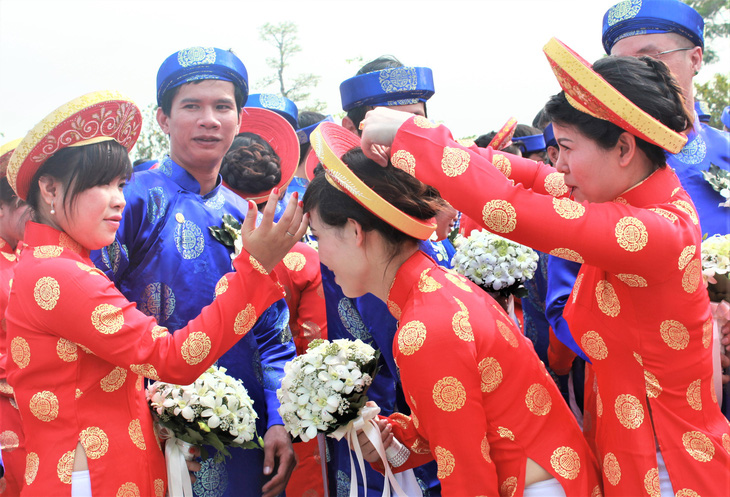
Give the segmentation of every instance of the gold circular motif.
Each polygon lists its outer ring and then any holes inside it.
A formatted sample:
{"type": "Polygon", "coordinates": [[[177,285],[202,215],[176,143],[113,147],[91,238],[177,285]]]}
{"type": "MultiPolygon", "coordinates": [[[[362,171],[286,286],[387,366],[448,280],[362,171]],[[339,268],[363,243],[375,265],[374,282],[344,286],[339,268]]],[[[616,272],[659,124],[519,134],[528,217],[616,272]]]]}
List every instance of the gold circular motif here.
{"type": "Polygon", "coordinates": [[[216,298],[221,295],[227,291],[229,287],[229,283],[228,279],[225,275],[220,278],[216,284],[214,290],[214,294],[216,298]]]}
{"type": "Polygon", "coordinates": [[[727,433],[723,433],[721,438],[723,447],[729,455],[730,453],[730,435],[727,433]]]}
{"type": "Polygon", "coordinates": [[[250,254],[249,258],[249,262],[250,264],[255,270],[264,275],[268,275],[268,273],[261,263],[252,256],[250,254]]]}
{"type": "Polygon", "coordinates": [[[513,348],[516,348],[520,345],[509,325],[505,324],[501,319],[496,321],[498,331],[501,335],[513,348]]]}
{"type": "Polygon", "coordinates": [[[486,461],[486,462],[491,463],[492,461],[490,451],[490,445],[488,441],[487,435],[485,435],[481,442],[480,446],[482,455],[486,461]]]}
{"type": "Polygon", "coordinates": [[[109,441],[107,436],[101,428],[92,426],[82,431],[79,436],[79,440],[84,448],[86,452],[87,457],[93,459],[98,459],[107,453],[109,446],[109,441]]]}
{"type": "Polygon", "coordinates": [[[443,447],[437,446],[434,451],[434,453],[438,467],[437,476],[440,481],[451,475],[455,467],[455,458],[451,452],[443,447]]]}
{"type": "Polygon", "coordinates": [[[692,382],[689,386],[686,393],[686,397],[687,401],[691,408],[697,411],[702,411],[701,385],[701,378],[692,382]]]}
{"type": "Polygon", "coordinates": [[[50,277],[41,277],[36,283],[34,289],[34,298],[39,307],[40,307],[44,310],[52,310],[56,305],[60,296],[60,286],[54,278],[50,277]]]}
{"type": "Polygon", "coordinates": [[[697,214],[691,204],[682,200],[678,200],[671,203],[674,205],[680,210],[688,214],[693,224],[698,225],[699,221],[697,214]]]}
{"type": "Polygon", "coordinates": [[[616,274],[617,278],[628,286],[636,288],[644,288],[648,286],[646,279],[638,275],[630,274],[616,274]]]}
{"type": "Polygon", "coordinates": [[[620,196],[618,197],[616,197],[613,201],[614,203],[624,205],[628,205],[628,201],[624,198],[620,196]]]}
{"type": "Polygon", "coordinates": [[[678,219],[677,215],[664,209],[658,208],[651,208],[649,210],[654,212],[663,217],[669,220],[673,223],[675,223],[678,219]]]}
{"type": "Polygon", "coordinates": [[[680,490],[676,492],[675,497],[700,497],[700,495],[696,492],[690,489],[680,489],[680,490]]]}
{"type": "Polygon", "coordinates": [[[479,363],[478,368],[481,379],[481,391],[489,393],[493,392],[501,383],[503,379],[503,373],[499,362],[494,357],[487,357],[479,363]]]}
{"type": "Polygon", "coordinates": [[[14,337],[11,341],[11,356],[16,365],[21,369],[23,369],[28,366],[31,358],[31,353],[30,348],[26,340],[21,337],[14,337]]]}
{"type": "Polygon", "coordinates": [[[169,334],[169,332],[167,328],[157,325],[156,325],[151,329],[151,334],[153,341],[163,337],[169,334]]]}
{"type": "Polygon", "coordinates": [[[656,398],[660,395],[663,390],[658,380],[654,374],[647,370],[644,370],[645,385],[647,396],[650,398],[656,398]]]}
{"type": "Polygon", "coordinates": [[[164,497],[165,493],[165,488],[164,481],[161,479],[155,479],[154,481],[154,485],[155,497],[164,497]]]}
{"type": "Polygon", "coordinates": [[[712,316],[703,323],[702,343],[704,348],[709,348],[712,342],[713,322],[712,316]]]}
{"type": "Polygon", "coordinates": [[[464,173],[468,168],[470,161],[469,153],[465,150],[457,148],[448,147],[444,147],[443,151],[443,155],[441,163],[441,167],[445,175],[449,177],[455,177],[464,173]]]}
{"type": "Polygon", "coordinates": [[[602,360],[608,358],[608,351],[604,341],[596,331],[588,331],[581,337],[581,346],[586,353],[592,358],[598,360],[602,360]]]}
{"type": "Polygon", "coordinates": [[[683,434],[682,441],[686,451],[696,460],[700,462],[708,462],[712,460],[715,450],[710,438],[698,431],[691,431],[683,434]]]}
{"type": "Polygon", "coordinates": [[[550,412],[552,404],[551,396],[548,390],[542,384],[535,383],[528,388],[525,398],[525,402],[528,409],[534,414],[538,416],[544,416],[550,412]]]}
{"type": "Polygon", "coordinates": [[[467,292],[472,293],[472,290],[467,283],[467,279],[459,275],[448,272],[445,275],[446,279],[462,290],[467,292]]]}
{"type": "Polygon", "coordinates": [[[254,306],[249,303],[246,308],[239,312],[235,319],[234,328],[234,333],[238,335],[243,335],[249,332],[256,322],[257,318],[256,312],[254,306]]]}
{"type": "Polygon", "coordinates": [[[584,260],[581,255],[577,252],[573,250],[565,248],[555,248],[549,252],[550,255],[571,261],[583,264],[584,260]]]}
{"type": "Polygon", "coordinates": [[[103,334],[114,334],[121,330],[121,329],[124,324],[124,318],[122,309],[113,305],[107,304],[99,304],[91,314],[91,321],[96,330],[103,334]]]}
{"type": "Polygon", "coordinates": [[[617,397],[614,406],[616,415],[620,423],[627,429],[636,429],[640,427],[644,420],[644,409],[639,399],[631,394],[622,394],[617,397]]]}
{"type": "Polygon", "coordinates": [[[602,399],[599,392],[596,392],[596,412],[598,416],[602,416],[603,412],[603,406],[602,399]]]}
{"type": "Polygon", "coordinates": [[[689,246],[685,247],[682,251],[678,260],[678,269],[683,270],[687,266],[694,256],[696,252],[697,248],[694,244],[689,246]]]}
{"type": "Polygon", "coordinates": [[[451,412],[458,410],[464,406],[466,399],[466,390],[460,381],[456,377],[447,376],[440,380],[434,385],[432,395],[435,405],[444,411],[451,412]]]}
{"type": "Polygon", "coordinates": [[[436,128],[439,126],[436,124],[431,122],[430,120],[423,116],[416,116],[413,121],[415,125],[421,128],[428,129],[432,128],[436,128]]]}
{"type": "Polygon", "coordinates": [[[660,326],[660,331],[663,341],[670,347],[675,350],[682,350],[686,348],[689,343],[690,336],[686,327],[678,321],[672,320],[665,320],[660,326]]]}
{"type": "Polygon", "coordinates": [[[498,426],[497,431],[501,438],[506,438],[512,441],[516,440],[515,439],[514,435],[511,430],[505,427],[499,427],[498,426]]]}
{"type": "Polygon", "coordinates": [[[599,308],[604,314],[610,317],[615,317],[619,315],[621,308],[620,302],[612,285],[606,280],[602,280],[597,283],[595,294],[599,308]]]}
{"type": "Polygon", "coordinates": [[[132,364],[129,369],[133,372],[141,376],[155,380],[159,380],[159,377],[154,366],[150,364],[132,364]]]}
{"type": "Polygon", "coordinates": [[[650,497],[660,497],[660,486],[658,468],[652,468],[645,474],[644,481],[644,488],[647,493],[650,497]]]}
{"type": "Polygon", "coordinates": [[[632,217],[624,217],[616,223],[615,232],[615,236],[620,247],[629,252],[635,252],[644,248],[648,241],[648,232],[643,222],[636,218],[632,217]]]}
{"type": "Polygon", "coordinates": [[[457,298],[453,297],[461,309],[461,310],[455,313],[452,318],[452,328],[457,337],[466,342],[474,342],[474,336],[472,326],[469,321],[469,313],[466,306],[457,298]]]}
{"type": "Polygon", "coordinates": [[[135,389],[138,391],[142,391],[144,386],[144,377],[140,375],[138,375],[136,380],[135,383],[135,389]]]}
{"type": "Polygon", "coordinates": [[[34,247],[33,252],[33,256],[38,259],[54,258],[59,256],[63,253],[63,248],[59,246],[51,245],[44,245],[40,246],[34,247]]]}
{"type": "Polygon", "coordinates": [[[412,411],[411,414],[411,419],[415,428],[418,429],[420,424],[420,422],[414,411],[412,411]]]}
{"type": "Polygon", "coordinates": [[[415,171],[416,161],[413,155],[409,152],[405,150],[397,150],[391,157],[391,162],[393,166],[404,171],[410,175],[415,177],[415,171]]]}
{"type": "Polygon", "coordinates": [[[68,484],[72,484],[72,476],[74,461],[75,451],[68,451],[62,455],[57,464],[57,475],[61,483],[68,484]]]}
{"type": "Polygon", "coordinates": [[[120,367],[115,367],[111,372],[101,379],[100,386],[103,391],[108,393],[113,392],[121,388],[124,383],[126,379],[127,373],[127,369],[120,367]]]}
{"type": "Polygon", "coordinates": [[[14,394],[14,389],[9,385],[5,379],[0,379],[0,394],[3,394],[7,396],[13,396],[14,394]]]}
{"type": "Polygon", "coordinates": [[[26,455],[26,463],[25,474],[24,474],[26,485],[31,485],[34,481],[37,475],[39,467],[39,458],[38,454],[34,452],[31,452],[26,455]]]}
{"type": "Polygon", "coordinates": [[[433,277],[429,276],[430,269],[425,269],[420,275],[418,286],[418,290],[423,293],[429,293],[433,292],[442,288],[442,285],[436,281],[433,277]]]}
{"type": "Polygon", "coordinates": [[[203,332],[191,332],[181,346],[181,354],[186,363],[190,365],[200,364],[208,355],[211,349],[211,339],[203,332]]]}
{"type": "Polygon", "coordinates": [[[296,252],[289,252],[283,259],[284,264],[289,271],[298,272],[304,268],[306,264],[306,258],[303,254],[296,252]]]}
{"type": "Polygon", "coordinates": [[[585,213],[585,208],[582,204],[566,198],[552,198],[552,204],[555,211],[560,217],[569,220],[581,218],[585,213]]]}
{"type": "Polygon", "coordinates": [[[426,442],[422,438],[417,438],[411,446],[410,449],[413,453],[421,455],[426,454],[430,454],[431,452],[430,448],[426,442]]]}
{"type": "Polygon", "coordinates": [[[10,430],[7,430],[0,433],[0,444],[3,452],[11,452],[19,447],[19,443],[20,443],[18,434],[10,430]]]}
{"type": "Polygon", "coordinates": [[[593,489],[591,493],[591,497],[603,497],[603,495],[601,489],[599,485],[596,485],[593,489]]]}
{"type": "Polygon", "coordinates": [[[499,491],[500,497],[513,497],[516,493],[518,481],[517,477],[513,476],[508,478],[500,485],[500,489],[499,491]]]}
{"type": "Polygon", "coordinates": [[[508,202],[504,200],[493,200],[486,203],[482,210],[482,217],[486,227],[491,231],[499,233],[509,233],[515,229],[517,221],[515,208],[508,202]]]}
{"type": "Polygon", "coordinates": [[[415,320],[407,323],[398,331],[397,341],[398,345],[398,350],[403,354],[409,356],[413,354],[423,346],[426,338],[426,329],[425,324],[420,321],[415,320]]]}
{"type": "Polygon", "coordinates": [[[616,457],[613,453],[609,452],[604,456],[603,465],[603,471],[606,478],[611,485],[616,486],[620,482],[621,478],[621,470],[620,465],[616,457]]]}
{"type": "Polygon", "coordinates": [[[67,234],[62,232],[59,236],[59,244],[62,248],[66,248],[78,254],[83,251],[83,247],[76,241],[67,234]]]}
{"type": "Polygon", "coordinates": [[[75,397],[76,399],[80,398],[83,394],[83,392],[79,389],[77,388],[75,393],[75,397]]]}
{"type": "Polygon", "coordinates": [[[60,338],[57,343],[56,347],[56,351],[59,358],[65,362],[75,362],[78,358],[78,346],[74,343],[70,341],[63,338],[60,338]]]}
{"type": "Polygon", "coordinates": [[[59,410],[59,404],[58,399],[54,393],[46,390],[37,393],[32,396],[29,403],[29,407],[32,414],[41,421],[48,422],[55,420],[57,418],[59,410]]]}
{"type": "Polygon", "coordinates": [[[142,450],[146,450],[146,446],[141,426],[141,423],[139,419],[135,419],[130,422],[128,427],[128,431],[130,438],[136,447],[142,450]]]}
{"type": "Polygon", "coordinates": [[[401,316],[401,310],[397,304],[391,300],[387,300],[387,306],[390,313],[398,320],[400,320],[401,316]]]}
{"type": "Polygon", "coordinates": [[[702,269],[700,260],[693,260],[688,266],[683,275],[682,280],[682,286],[685,292],[692,294],[698,289],[702,280],[702,269]]]}
{"type": "Polygon", "coordinates": [[[583,281],[584,275],[585,274],[580,273],[577,277],[573,287],[573,289],[571,293],[572,297],[572,303],[575,303],[581,287],[583,281]]]}
{"type": "Polygon", "coordinates": [[[568,187],[565,185],[563,173],[554,172],[547,175],[544,182],[544,185],[546,192],[554,197],[561,197],[568,193],[568,187]]]}
{"type": "Polygon", "coordinates": [[[551,466],[558,475],[566,479],[571,480],[575,480],[580,472],[581,466],[580,458],[577,452],[570,447],[563,446],[557,448],[552,454],[550,460],[551,466]]]}
{"type": "Polygon", "coordinates": [[[138,487],[134,482],[128,482],[121,485],[116,494],[116,497],[140,497],[140,491],[138,487]]]}
{"type": "Polygon", "coordinates": [[[492,157],[492,163],[504,176],[509,178],[511,174],[512,170],[511,163],[509,159],[505,156],[501,154],[494,154],[492,157]]]}

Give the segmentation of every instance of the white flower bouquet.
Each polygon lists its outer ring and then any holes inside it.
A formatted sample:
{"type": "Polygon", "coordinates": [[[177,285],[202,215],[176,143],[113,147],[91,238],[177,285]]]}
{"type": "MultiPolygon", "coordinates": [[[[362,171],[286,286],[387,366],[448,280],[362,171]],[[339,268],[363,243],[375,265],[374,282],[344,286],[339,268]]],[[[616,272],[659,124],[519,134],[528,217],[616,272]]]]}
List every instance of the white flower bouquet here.
{"type": "Polygon", "coordinates": [[[456,250],[452,262],[455,270],[489,292],[497,293],[504,298],[513,295],[517,297],[525,297],[527,292],[523,284],[533,277],[538,265],[538,255],[533,249],[516,243],[484,230],[479,231],[474,230],[468,238],[458,235],[454,243],[456,250]]]}
{"type": "Polygon", "coordinates": [[[730,171],[725,170],[713,164],[712,163],[707,171],[702,171],[704,178],[712,187],[716,191],[725,199],[725,202],[719,204],[720,207],[730,207],[730,171]]]}
{"type": "Polygon", "coordinates": [[[716,302],[723,300],[730,301],[730,286],[728,278],[728,274],[730,271],[730,234],[724,235],[716,235],[707,238],[703,241],[701,246],[702,262],[702,270],[704,278],[709,284],[708,288],[711,301],[716,302]]]}
{"type": "MultiPolygon", "coordinates": [[[[256,420],[258,416],[253,407],[253,403],[241,381],[226,374],[226,368],[212,366],[191,385],[178,385],[157,381],[148,387],[146,392],[150,407],[157,419],[157,424],[171,433],[177,439],[193,445],[211,445],[217,449],[216,459],[221,462],[225,456],[231,457],[227,447],[254,448],[263,449],[263,439],[256,434],[256,420]]],[[[202,457],[207,459],[207,454],[203,451],[202,457]]]]}
{"type": "Polygon", "coordinates": [[[286,364],[284,369],[285,373],[281,386],[276,392],[280,403],[279,412],[289,433],[295,438],[306,442],[316,437],[318,432],[329,434],[357,419],[367,400],[367,390],[377,372],[377,365],[380,352],[359,340],[352,341],[345,339],[330,341],[318,339],[311,342],[307,351],[286,364]]]}

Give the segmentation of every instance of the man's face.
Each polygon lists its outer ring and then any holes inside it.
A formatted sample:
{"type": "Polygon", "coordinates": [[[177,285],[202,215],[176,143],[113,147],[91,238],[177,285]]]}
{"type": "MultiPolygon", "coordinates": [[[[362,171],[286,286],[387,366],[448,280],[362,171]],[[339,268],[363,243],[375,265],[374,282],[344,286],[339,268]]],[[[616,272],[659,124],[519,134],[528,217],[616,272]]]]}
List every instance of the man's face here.
{"type": "Polygon", "coordinates": [[[234,86],[232,82],[217,80],[205,80],[200,82],[183,84],[173,100],[169,115],[165,115],[162,109],[158,109],[157,117],[160,128],[170,137],[170,154],[173,160],[187,170],[198,170],[218,167],[238,131],[240,123],[240,115],[236,107],[234,86]]]}

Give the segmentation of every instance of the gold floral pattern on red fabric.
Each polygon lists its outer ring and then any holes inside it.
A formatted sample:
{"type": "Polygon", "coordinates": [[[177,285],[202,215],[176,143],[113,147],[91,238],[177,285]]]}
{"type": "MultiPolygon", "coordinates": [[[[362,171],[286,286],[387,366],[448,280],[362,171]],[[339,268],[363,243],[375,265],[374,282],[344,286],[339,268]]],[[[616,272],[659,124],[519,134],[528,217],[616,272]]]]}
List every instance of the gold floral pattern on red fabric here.
{"type": "Polygon", "coordinates": [[[554,197],[561,197],[568,193],[568,187],[565,185],[563,173],[554,172],[547,175],[544,181],[544,185],[546,192],[554,197]]]}
{"type": "Polygon", "coordinates": [[[702,269],[700,260],[693,260],[687,267],[682,278],[682,286],[684,291],[690,294],[694,293],[699,287],[702,281],[702,269]]]}
{"type": "Polygon", "coordinates": [[[387,306],[390,313],[398,320],[400,320],[401,316],[401,310],[399,306],[394,302],[392,300],[388,300],[387,302],[387,306]]]}
{"type": "Polygon", "coordinates": [[[283,260],[284,264],[288,270],[296,272],[301,271],[305,267],[306,263],[306,257],[302,254],[298,252],[290,252],[286,254],[283,260]]]}
{"type": "Polygon", "coordinates": [[[585,213],[585,207],[581,204],[570,199],[564,198],[552,198],[552,204],[555,211],[560,217],[569,220],[581,218],[585,213]]]}
{"type": "Polygon", "coordinates": [[[606,478],[611,485],[616,486],[620,482],[621,478],[621,470],[619,462],[615,455],[610,452],[604,456],[603,463],[603,472],[606,478]]]}
{"type": "Polygon", "coordinates": [[[644,488],[647,493],[650,497],[660,497],[660,491],[659,474],[657,468],[653,468],[648,470],[644,478],[644,488]]]}
{"type": "Polygon", "coordinates": [[[442,285],[436,281],[433,277],[429,275],[430,268],[424,270],[421,274],[419,280],[418,286],[418,290],[423,293],[430,293],[438,290],[442,288],[442,285]]]}
{"type": "Polygon", "coordinates": [[[389,416],[389,419],[402,428],[402,429],[407,430],[409,426],[411,418],[403,413],[395,412],[389,416]]]}
{"type": "Polygon", "coordinates": [[[727,433],[723,433],[721,438],[723,447],[728,454],[730,454],[730,435],[727,433]]]}
{"type": "Polygon", "coordinates": [[[701,378],[692,382],[689,386],[686,392],[686,398],[688,403],[691,408],[698,411],[702,411],[701,385],[701,378]]]}
{"type": "Polygon", "coordinates": [[[599,392],[597,390],[596,393],[596,412],[598,416],[602,416],[603,414],[603,404],[602,399],[599,392]]]}
{"type": "Polygon", "coordinates": [[[44,245],[42,246],[38,246],[33,248],[33,256],[38,259],[54,258],[59,256],[63,253],[63,248],[59,246],[55,245],[44,245]]]}
{"type": "Polygon", "coordinates": [[[625,284],[630,287],[639,288],[644,288],[648,286],[646,279],[638,275],[632,274],[617,274],[616,277],[625,284]]]}
{"type": "Polygon", "coordinates": [[[75,397],[76,399],[80,398],[83,394],[83,392],[79,389],[77,388],[75,393],[75,397]]]}
{"type": "Polygon", "coordinates": [[[456,462],[454,456],[449,450],[439,446],[436,446],[434,452],[438,467],[437,476],[440,481],[451,475],[454,471],[456,462]]]}
{"type": "Polygon", "coordinates": [[[663,390],[659,382],[657,377],[651,372],[647,370],[644,370],[645,387],[648,398],[657,398],[661,394],[663,390]]]}
{"type": "Polygon", "coordinates": [[[512,476],[504,480],[500,486],[499,493],[501,497],[513,497],[516,493],[518,482],[518,477],[512,476]]]}
{"type": "Polygon", "coordinates": [[[103,391],[108,393],[113,392],[121,388],[124,383],[126,379],[127,373],[127,369],[120,367],[115,367],[112,371],[102,378],[100,382],[100,386],[103,391]]]}
{"type": "Polygon", "coordinates": [[[573,449],[567,446],[560,446],[552,454],[550,460],[551,466],[558,475],[566,479],[572,480],[576,479],[580,472],[581,463],[579,454],[573,449]]]}
{"type": "Polygon", "coordinates": [[[675,350],[682,350],[686,348],[689,343],[690,337],[688,330],[683,324],[675,320],[666,320],[660,324],[660,333],[663,340],[668,346],[675,350]]]}
{"type": "Polygon", "coordinates": [[[34,452],[31,452],[26,455],[26,464],[24,476],[26,485],[30,485],[34,482],[38,472],[39,466],[39,458],[38,454],[34,452]]]}
{"type": "Polygon", "coordinates": [[[481,453],[484,458],[486,462],[491,463],[492,461],[490,451],[490,445],[488,441],[488,440],[486,433],[484,437],[482,440],[480,445],[481,453]]]}
{"type": "Polygon", "coordinates": [[[421,438],[417,438],[413,443],[409,449],[415,454],[423,455],[424,454],[429,454],[431,451],[429,445],[421,438]]]}
{"type": "Polygon", "coordinates": [[[423,116],[416,116],[413,121],[415,125],[421,128],[426,129],[437,128],[439,125],[432,122],[430,120],[423,116]]]}
{"type": "Polygon", "coordinates": [[[0,254],[2,254],[5,259],[11,262],[15,262],[17,259],[16,255],[4,252],[0,252],[0,254]]]}
{"type": "Polygon", "coordinates": [[[491,393],[500,385],[503,379],[503,373],[500,365],[496,358],[492,357],[488,357],[480,361],[478,368],[481,380],[481,392],[491,393]]]}
{"type": "Polygon", "coordinates": [[[651,208],[647,210],[654,212],[663,217],[674,223],[678,220],[678,216],[675,214],[671,212],[661,208],[651,208]]]}
{"type": "Polygon", "coordinates": [[[709,348],[712,342],[713,322],[712,316],[703,323],[702,344],[704,348],[709,348]]]}
{"type": "Polygon", "coordinates": [[[264,275],[268,275],[268,273],[261,263],[252,256],[250,254],[249,259],[249,261],[251,265],[255,270],[264,275]]]}
{"type": "Polygon", "coordinates": [[[691,220],[695,225],[699,225],[699,220],[696,212],[690,203],[682,200],[677,200],[671,203],[676,206],[680,210],[688,214],[689,214],[691,220]]]}
{"type": "Polygon", "coordinates": [[[84,249],[81,244],[76,241],[67,234],[62,232],[59,237],[59,245],[64,248],[68,249],[78,254],[82,253],[84,249]]]}
{"type": "Polygon", "coordinates": [[[60,338],[57,342],[56,348],[56,352],[58,356],[62,361],[67,362],[75,362],[78,358],[78,346],[74,343],[70,341],[63,338],[60,338]]]}
{"type": "Polygon", "coordinates": [[[544,416],[550,412],[552,405],[552,399],[547,389],[542,384],[535,383],[528,388],[525,398],[526,405],[529,411],[538,416],[544,416]]]}
{"type": "Polygon", "coordinates": [[[511,430],[505,427],[498,427],[497,431],[500,436],[500,437],[509,439],[510,440],[514,441],[515,439],[514,435],[511,430]]]}
{"type": "Polygon", "coordinates": [[[237,335],[243,335],[249,332],[254,325],[257,319],[256,311],[253,305],[249,303],[244,309],[237,314],[234,324],[234,333],[237,335]]]}
{"type": "Polygon", "coordinates": [[[99,304],[94,310],[91,315],[91,321],[96,330],[103,334],[113,334],[120,331],[124,324],[124,318],[122,309],[113,305],[107,304],[99,304]]]}
{"type": "Polygon", "coordinates": [[[562,258],[571,261],[583,264],[585,262],[582,256],[577,252],[571,249],[565,248],[555,248],[549,252],[550,255],[562,258]]]}
{"type": "Polygon", "coordinates": [[[620,423],[627,429],[637,429],[642,425],[645,416],[643,407],[640,400],[636,397],[630,394],[621,394],[616,399],[614,405],[615,413],[620,423]]]}
{"type": "Polygon", "coordinates": [[[229,286],[228,278],[224,274],[218,281],[215,286],[214,290],[215,298],[223,294],[228,290],[229,286]]]}
{"type": "Polygon", "coordinates": [[[573,290],[571,292],[572,298],[572,302],[575,303],[581,287],[583,281],[584,275],[580,273],[577,277],[573,287],[573,290]]]}
{"type": "Polygon", "coordinates": [[[709,438],[704,434],[698,431],[691,431],[683,434],[682,437],[682,442],[687,452],[696,460],[700,462],[708,462],[712,460],[715,450],[714,446],[709,438]]]}
{"type": "Polygon", "coordinates": [[[508,342],[511,347],[517,348],[519,345],[519,343],[513,332],[509,326],[503,322],[499,320],[496,321],[498,330],[502,337],[508,342]]]}
{"type": "Polygon", "coordinates": [[[211,341],[205,332],[191,332],[181,346],[181,355],[188,365],[196,365],[203,361],[208,355],[211,349],[211,341]]]}
{"type": "Polygon", "coordinates": [[[164,497],[165,493],[165,485],[163,480],[161,479],[155,479],[154,482],[153,486],[154,486],[155,497],[164,497]]]}
{"type": "Polygon", "coordinates": [[[602,360],[608,357],[608,350],[604,341],[596,331],[587,331],[581,338],[581,345],[584,351],[593,359],[602,360]]]}
{"type": "Polygon", "coordinates": [[[32,414],[41,421],[48,422],[55,420],[57,418],[59,410],[59,402],[57,396],[50,391],[45,390],[37,393],[32,396],[29,402],[29,407],[32,414]]]}
{"type": "Polygon", "coordinates": [[[507,157],[501,154],[494,154],[492,157],[492,163],[505,177],[510,178],[512,171],[511,162],[507,157]]]}
{"type": "Polygon", "coordinates": [[[150,364],[130,364],[130,370],[135,373],[143,377],[149,378],[157,381],[160,379],[158,374],[154,366],[150,364]]]}
{"type": "Polygon", "coordinates": [[[72,475],[74,462],[75,450],[73,451],[69,451],[63,454],[59,460],[57,464],[57,475],[60,481],[65,484],[72,484],[72,475]]]}
{"type": "Polygon", "coordinates": [[[474,342],[474,336],[472,326],[469,320],[469,314],[468,309],[458,298],[454,297],[461,310],[455,313],[452,319],[452,328],[457,337],[466,342],[474,342]]]}
{"type": "Polygon", "coordinates": [[[469,153],[465,150],[458,148],[444,147],[441,165],[442,170],[447,177],[456,177],[464,173],[468,168],[470,161],[469,153]]]}
{"type": "Polygon", "coordinates": [[[92,267],[77,261],[76,264],[78,268],[92,275],[95,275],[104,276],[104,273],[100,270],[98,268],[92,267]]]}
{"type": "Polygon", "coordinates": [[[143,434],[140,419],[133,419],[130,423],[128,427],[128,432],[131,440],[134,444],[137,447],[141,450],[146,450],[146,445],[143,434]]]}
{"type": "Polygon", "coordinates": [[[153,341],[163,337],[169,334],[169,333],[168,329],[162,326],[156,325],[151,329],[151,334],[153,341]]]}
{"type": "Polygon", "coordinates": [[[620,302],[612,284],[605,280],[601,280],[596,284],[595,294],[599,309],[606,315],[610,317],[615,317],[619,315],[621,310],[620,302]]]}
{"type": "Polygon", "coordinates": [[[472,290],[467,283],[467,279],[461,276],[450,272],[446,272],[445,275],[446,279],[462,290],[467,292],[472,293],[472,290]]]}
{"type": "Polygon", "coordinates": [[[684,488],[686,489],[680,489],[680,490],[676,492],[675,497],[700,497],[700,495],[696,492],[690,489],[684,488]]]}
{"type": "Polygon", "coordinates": [[[52,310],[56,305],[60,296],[60,286],[54,278],[50,277],[41,277],[36,283],[34,289],[34,299],[40,308],[46,310],[52,310]]]}
{"type": "Polygon", "coordinates": [[[486,227],[491,231],[498,233],[508,233],[514,230],[517,222],[515,209],[508,201],[496,199],[486,203],[482,210],[482,217],[486,227]]]}
{"type": "Polygon", "coordinates": [[[416,162],[415,158],[410,152],[401,149],[397,151],[393,154],[391,158],[391,162],[393,166],[404,171],[410,175],[415,177],[415,172],[416,162]]]}
{"type": "Polygon", "coordinates": [[[409,356],[418,351],[423,345],[425,341],[427,331],[424,323],[416,319],[405,324],[398,332],[397,342],[400,353],[409,356]]]}
{"type": "Polygon", "coordinates": [[[603,497],[603,495],[600,486],[596,485],[592,491],[591,493],[591,497],[603,497]]]}
{"type": "Polygon", "coordinates": [[[615,229],[615,236],[620,247],[629,252],[635,252],[639,251],[645,247],[648,241],[648,233],[646,227],[642,221],[634,217],[624,217],[617,222],[615,229]]]}
{"type": "Polygon", "coordinates": [[[687,266],[694,256],[696,252],[697,248],[695,245],[691,245],[684,248],[681,253],[678,260],[678,269],[683,270],[687,266]]]}
{"type": "Polygon", "coordinates": [[[411,419],[416,429],[418,429],[420,424],[420,422],[415,412],[412,411],[411,414],[411,419]]]}
{"type": "Polygon", "coordinates": [[[79,435],[79,439],[86,452],[87,457],[93,459],[98,459],[107,453],[109,446],[109,440],[107,435],[101,428],[92,426],[83,430],[79,435]]]}
{"type": "Polygon", "coordinates": [[[15,364],[21,369],[23,369],[28,366],[31,358],[31,353],[30,348],[26,340],[21,337],[14,337],[11,341],[10,348],[11,356],[15,364]]]}
{"type": "Polygon", "coordinates": [[[12,387],[9,385],[5,379],[0,379],[0,394],[4,394],[5,395],[10,396],[14,395],[14,391],[12,387]]]}
{"type": "Polygon", "coordinates": [[[135,483],[131,482],[127,482],[120,486],[116,494],[116,497],[140,497],[140,491],[138,487],[135,483]]]}
{"type": "Polygon", "coordinates": [[[0,435],[0,445],[2,448],[3,452],[11,452],[19,447],[19,438],[18,434],[11,430],[4,430],[0,435]]]}
{"type": "Polygon", "coordinates": [[[432,396],[435,404],[439,409],[448,412],[453,412],[463,407],[466,401],[466,390],[461,382],[456,378],[451,376],[447,376],[436,382],[433,388],[432,396]]]}

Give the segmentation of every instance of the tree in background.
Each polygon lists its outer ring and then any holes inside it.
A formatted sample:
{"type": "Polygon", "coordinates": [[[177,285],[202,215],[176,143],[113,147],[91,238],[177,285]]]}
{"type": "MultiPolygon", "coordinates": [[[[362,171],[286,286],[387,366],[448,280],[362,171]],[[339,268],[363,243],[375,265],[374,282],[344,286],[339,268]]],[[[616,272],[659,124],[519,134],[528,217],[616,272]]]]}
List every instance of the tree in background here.
{"type": "Polygon", "coordinates": [[[293,78],[286,77],[284,73],[291,63],[292,58],[302,50],[297,40],[298,26],[292,22],[282,22],[277,24],[266,23],[260,29],[260,38],[276,48],[278,56],[266,58],[267,65],[274,70],[274,74],[263,79],[261,83],[264,88],[278,85],[280,94],[296,103],[300,110],[306,110],[320,112],[324,110],[327,104],[317,99],[311,99],[311,91],[319,82],[320,76],[310,73],[302,73],[293,78]]]}
{"type": "Polygon", "coordinates": [[[714,75],[713,79],[703,84],[699,84],[695,83],[695,93],[696,99],[703,101],[708,105],[711,115],[710,126],[714,127],[721,130],[723,129],[720,119],[723,109],[730,104],[730,74],[724,74],[718,73],[714,75]]]}
{"type": "Polygon", "coordinates": [[[687,4],[696,10],[703,18],[705,22],[705,41],[704,62],[708,64],[710,63],[717,62],[718,58],[716,52],[707,46],[712,41],[730,37],[730,0],[682,0],[687,4]]]}
{"type": "Polygon", "coordinates": [[[161,159],[169,150],[169,141],[167,135],[164,134],[157,122],[156,115],[157,105],[153,104],[149,104],[142,112],[143,117],[142,128],[139,138],[134,147],[130,153],[130,158],[133,160],[143,159],[147,160],[152,159],[161,159]]]}

